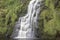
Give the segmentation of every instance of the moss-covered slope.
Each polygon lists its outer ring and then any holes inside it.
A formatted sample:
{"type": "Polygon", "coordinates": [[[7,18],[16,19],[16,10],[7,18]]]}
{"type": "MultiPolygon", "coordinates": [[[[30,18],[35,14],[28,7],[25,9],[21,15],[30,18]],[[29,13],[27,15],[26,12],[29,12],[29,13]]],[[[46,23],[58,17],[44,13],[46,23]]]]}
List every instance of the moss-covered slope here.
{"type": "MultiPolygon", "coordinates": [[[[39,29],[40,33],[43,33],[41,34],[43,39],[44,38],[47,40],[55,40],[57,36],[58,37],[59,37],[60,33],[60,0],[44,0],[43,4],[44,3],[43,7],[44,6],[42,9],[40,16],[39,20],[40,18],[39,23],[39,29]]],[[[5,37],[6,35],[10,36],[14,27],[15,23],[18,19],[20,16],[24,16],[27,11],[28,4],[30,0],[0,0],[0,40],[1,38],[1,37],[5,37]]],[[[2,38],[2,39],[3,39],[4,38],[2,38]]],[[[60,39],[58,39],[58,40],[59,40],[60,39]]]]}
{"type": "MultiPolygon", "coordinates": [[[[49,40],[55,40],[56,36],[57,38],[57,35],[60,35],[60,0],[44,0],[45,4],[44,2],[45,6],[44,4],[45,8],[44,6],[43,10],[40,15],[40,30],[42,28],[42,32],[43,38],[46,38],[47,40],[51,39],[49,40]],[[42,25],[43,25],[44,26],[42,26],[42,25]],[[53,39],[53,38],[54,38],[54,39],[53,39]]],[[[60,36],[58,36],[58,37],[59,37],[60,36]]]]}
{"type": "Polygon", "coordinates": [[[19,16],[21,16],[22,14],[22,16],[26,13],[27,9],[28,6],[27,6],[29,2],[29,0],[28,1],[26,0],[0,0],[0,37],[6,36],[7,35],[11,35],[13,29],[16,21],[18,20],[19,16]]]}

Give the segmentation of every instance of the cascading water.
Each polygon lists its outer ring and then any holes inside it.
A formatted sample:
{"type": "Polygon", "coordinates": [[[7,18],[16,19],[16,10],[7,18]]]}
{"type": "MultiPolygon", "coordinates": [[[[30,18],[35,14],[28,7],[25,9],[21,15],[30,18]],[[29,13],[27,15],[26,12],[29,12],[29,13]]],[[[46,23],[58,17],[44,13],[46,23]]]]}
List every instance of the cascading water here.
{"type": "Polygon", "coordinates": [[[18,22],[16,23],[15,28],[12,35],[14,39],[15,37],[15,39],[22,38],[35,38],[35,33],[34,29],[35,31],[34,27],[38,27],[37,24],[37,18],[40,11],[40,5],[42,0],[31,0],[28,6],[28,11],[26,15],[22,17],[20,17],[18,22]]]}

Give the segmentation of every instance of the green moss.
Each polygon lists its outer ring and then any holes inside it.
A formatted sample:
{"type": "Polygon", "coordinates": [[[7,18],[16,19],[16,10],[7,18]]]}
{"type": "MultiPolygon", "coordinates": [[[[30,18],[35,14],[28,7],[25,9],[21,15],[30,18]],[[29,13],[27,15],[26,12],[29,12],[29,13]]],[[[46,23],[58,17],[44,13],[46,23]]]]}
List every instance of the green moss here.
{"type": "MultiPolygon", "coordinates": [[[[45,6],[48,7],[41,12],[41,14],[40,14],[40,20],[43,19],[43,22],[42,23],[40,22],[40,29],[41,29],[41,27],[42,27],[42,31],[43,33],[42,34],[44,34],[44,35],[41,35],[45,37],[47,36],[47,38],[46,39],[48,40],[48,37],[51,38],[51,37],[56,37],[58,31],[60,32],[60,4],[59,3],[60,3],[60,1],[59,0],[45,0],[45,6]],[[58,5],[59,7],[57,7],[58,5]],[[49,35],[51,36],[49,37],[49,35]],[[42,26],[42,25],[44,25],[42,26]],[[46,34],[48,34],[46,35],[46,34]],[[44,35],[45,35],[45,36],[44,35]],[[48,36],[47,35],[48,35],[48,36]]],[[[54,38],[55,39],[55,38],[54,38]]],[[[52,40],[52,39],[51,39],[52,40]]]]}
{"type": "Polygon", "coordinates": [[[2,36],[6,36],[4,34],[8,33],[6,34],[11,35],[13,29],[16,21],[17,21],[19,17],[25,13],[26,13],[27,7],[29,5],[27,5],[29,2],[29,0],[28,1],[26,0],[24,2],[21,0],[0,0],[0,34],[1,36],[4,35],[2,36]],[[1,34],[2,34],[2,35],[1,35],[1,34]]]}

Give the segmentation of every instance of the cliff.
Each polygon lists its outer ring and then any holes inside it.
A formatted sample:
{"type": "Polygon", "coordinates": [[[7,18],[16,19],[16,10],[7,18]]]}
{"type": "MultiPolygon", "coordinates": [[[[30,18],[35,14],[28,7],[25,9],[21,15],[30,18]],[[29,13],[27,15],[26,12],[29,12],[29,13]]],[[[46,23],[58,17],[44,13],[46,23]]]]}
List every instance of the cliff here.
{"type": "MultiPolygon", "coordinates": [[[[39,23],[38,26],[39,24],[39,30],[41,34],[41,36],[44,40],[45,39],[49,40],[47,39],[52,40],[56,40],[54,39],[59,40],[56,38],[59,38],[60,36],[59,37],[60,33],[60,0],[45,0],[41,3],[44,3],[42,6],[41,12],[39,16],[39,21],[38,19],[39,23]]],[[[21,16],[24,16],[26,14],[28,5],[30,0],[0,0],[0,38],[2,39],[6,37],[11,35],[13,29],[16,22],[17,20],[18,22],[18,18],[21,16]]],[[[39,35],[40,35],[40,34],[39,33],[39,35]]]]}

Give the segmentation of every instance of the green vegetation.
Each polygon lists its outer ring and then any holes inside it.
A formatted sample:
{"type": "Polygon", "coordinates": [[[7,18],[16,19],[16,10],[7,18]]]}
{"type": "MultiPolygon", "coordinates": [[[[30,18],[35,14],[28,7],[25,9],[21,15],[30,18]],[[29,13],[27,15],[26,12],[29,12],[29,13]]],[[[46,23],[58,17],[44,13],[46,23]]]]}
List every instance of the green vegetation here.
{"type": "MultiPolygon", "coordinates": [[[[41,11],[41,13],[39,17],[40,17],[39,24],[40,33],[43,33],[41,34],[43,39],[52,40],[56,40],[54,39],[58,40],[60,39],[57,39],[57,37],[60,38],[59,34],[60,36],[60,0],[44,0],[44,4],[46,4],[42,6],[45,6],[41,9],[44,11],[41,11]]],[[[18,19],[20,16],[24,16],[27,11],[28,4],[30,0],[23,0],[25,1],[21,0],[0,0],[0,40],[2,36],[2,40],[3,38],[6,34],[10,36],[14,27],[15,23],[18,19]]]]}
{"type": "MultiPolygon", "coordinates": [[[[55,40],[56,37],[57,37],[57,35],[60,35],[60,16],[59,15],[60,15],[60,0],[45,0],[45,6],[46,8],[41,12],[41,14],[40,14],[40,20],[41,20],[40,23],[41,24],[41,21],[43,20],[43,23],[42,24],[43,24],[43,26],[40,25],[40,27],[43,27],[42,31],[43,31],[43,36],[45,35],[45,36],[47,39],[48,40],[48,36],[50,38],[50,40],[55,40]],[[47,35],[49,35],[47,36],[47,35]],[[50,37],[49,36],[50,36],[50,37]],[[54,39],[53,38],[54,38],[54,39]]],[[[41,28],[40,28],[41,29],[41,28]]],[[[59,36],[58,37],[59,37],[59,36]]]]}
{"type": "Polygon", "coordinates": [[[16,21],[18,20],[19,16],[23,15],[25,13],[26,13],[27,6],[29,2],[29,0],[28,1],[26,0],[24,2],[21,0],[0,0],[0,37],[2,37],[6,35],[7,33],[7,35],[11,35],[13,29],[16,21]],[[20,15],[20,14],[21,14],[22,15],[20,15]]]}

